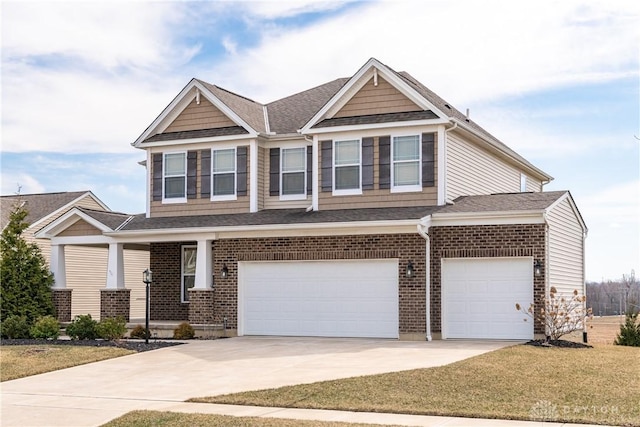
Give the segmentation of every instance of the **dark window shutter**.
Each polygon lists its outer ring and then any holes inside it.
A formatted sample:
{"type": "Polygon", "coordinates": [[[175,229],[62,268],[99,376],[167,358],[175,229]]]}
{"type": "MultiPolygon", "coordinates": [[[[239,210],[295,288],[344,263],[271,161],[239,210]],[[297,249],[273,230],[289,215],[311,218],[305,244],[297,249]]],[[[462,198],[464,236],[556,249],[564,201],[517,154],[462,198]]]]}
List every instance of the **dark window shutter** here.
{"type": "Polygon", "coordinates": [[[374,187],[374,151],[373,149],[374,139],[371,137],[367,138],[362,138],[362,190],[372,190],[374,187]]]}
{"type": "Polygon", "coordinates": [[[152,201],[162,201],[163,182],[162,184],[163,176],[163,153],[157,153],[153,155],[152,166],[153,186],[153,190],[152,201]]]}
{"type": "Polygon", "coordinates": [[[187,198],[192,199],[196,198],[197,194],[196,181],[197,183],[197,151],[188,151],[187,154],[187,198]]]}
{"type": "Polygon", "coordinates": [[[269,190],[271,196],[278,196],[280,193],[280,148],[270,148],[270,160],[269,169],[270,175],[269,190]]]}
{"type": "Polygon", "coordinates": [[[237,148],[237,166],[236,164],[237,172],[237,187],[236,192],[237,196],[247,196],[247,147],[246,146],[237,148]]]}
{"type": "Polygon", "coordinates": [[[424,133],[422,136],[422,187],[433,187],[435,184],[435,133],[424,133]]]}
{"type": "Polygon", "coordinates": [[[211,150],[201,150],[201,198],[210,198],[211,190],[211,150]]]}
{"type": "Polygon", "coordinates": [[[391,164],[390,151],[390,136],[383,136],[379,138],[379,189],[390,189],[390,168],[391,164]]]}
{"type": "Polygon", "coordinates": [[[332,148],[332,140],[326,141],[321,141],[321,158],[322,180],[322,184],[321,184],[323,192],[332,191],[332,173],[333,169],[332,148]]]}
{"type": "Polygon", "coordinates": [[[312,193],[312,186],[313,182],[312,181],[313,177],[312,173],[313,161],[313,147],[311,146],[307,146],[307,172],[306,170],[307,178],[307,182],[306,187],[307,195],[311,195],[312,193]]]}

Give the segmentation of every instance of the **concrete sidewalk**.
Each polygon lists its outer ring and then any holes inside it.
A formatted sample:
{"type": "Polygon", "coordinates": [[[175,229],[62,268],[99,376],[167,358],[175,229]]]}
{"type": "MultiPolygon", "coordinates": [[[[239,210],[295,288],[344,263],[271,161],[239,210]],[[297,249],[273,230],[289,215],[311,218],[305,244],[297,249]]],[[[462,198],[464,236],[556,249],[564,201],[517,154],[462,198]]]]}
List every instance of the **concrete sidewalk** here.
{"type": "MultiPolygon", "coordinates": [[[[75,367],[2,383],[2,410],[0,421],[2,426],[97,426],[135,409],[184,411],[188,412],[237,411],[236,415],[247,414],[286,417],[316,416],[361,418],[366,414],[335,411],[317,411],[183,403],[190,398],[268,388],[364,375],[444,365],[513,344],[509,342],[473,341],[449,341],[415,342],[363,339],[263,338],[241,337],[214,341],[191,341],[186,344],[75,367]]],[[[431,423],[414,425],[437,425],[439,417],[419,417],[431,423]]],[[[388,415],[394,424],[407,416],[388,415]]],[[[379,421],[383,414],[372,414],[368,420],[379,421]]]]}

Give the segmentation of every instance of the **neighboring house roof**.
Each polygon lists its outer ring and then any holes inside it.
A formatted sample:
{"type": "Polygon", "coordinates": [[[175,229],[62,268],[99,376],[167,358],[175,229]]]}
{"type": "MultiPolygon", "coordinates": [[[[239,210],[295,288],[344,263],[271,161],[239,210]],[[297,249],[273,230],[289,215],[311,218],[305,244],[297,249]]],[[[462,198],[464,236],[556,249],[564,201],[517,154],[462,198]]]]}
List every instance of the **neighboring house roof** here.
{"type": "Polygon", "coordinates": [[[110,209],[90,191],[77,191],[75,192],[64,192],[33,194],[27,194],[0,196],[1,219],[0,228],[4,229],[8,223],[10,214],[16,203],[24,203],[27,210],[28,214],[25,220],[32,226],[44,219],[56,213],[62,212],[68,209],[77,201],[87,196],[91,197],[106,210],[110,209]]]}

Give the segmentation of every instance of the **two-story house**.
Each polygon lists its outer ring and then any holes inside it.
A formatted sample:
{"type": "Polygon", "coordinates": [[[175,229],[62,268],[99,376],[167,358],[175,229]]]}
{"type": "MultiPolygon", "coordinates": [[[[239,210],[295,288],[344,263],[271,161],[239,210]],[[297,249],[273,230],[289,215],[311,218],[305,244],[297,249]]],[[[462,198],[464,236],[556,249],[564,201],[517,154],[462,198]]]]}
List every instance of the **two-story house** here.
{"type": "Polygon", "coordinates": [[[224,323],[237,335],[267,335],[400,338],[405,339],[458,338],[526,339],[543,332],[515,310],[516,302],[526,306],[554,286],[561,292],[584,291],[584,223],[569,192],[543,192],[543,186],[552,179],[408,74],[394,70],[372,58],[350,78],[341,78],[264,105],[200,80],[192,79],[132,145],[147,152],[147,209],[142,215],[105,214],[79,208],[40,231],[64,250],[64,244],[109,244],[109,276],[102,300],[103,314],[128,316],[130,303],[123,279],[122,249],[126,245],[148,245],[153,281],[151,288],[151,321],[183,320],[202,325],[224,323]]]}

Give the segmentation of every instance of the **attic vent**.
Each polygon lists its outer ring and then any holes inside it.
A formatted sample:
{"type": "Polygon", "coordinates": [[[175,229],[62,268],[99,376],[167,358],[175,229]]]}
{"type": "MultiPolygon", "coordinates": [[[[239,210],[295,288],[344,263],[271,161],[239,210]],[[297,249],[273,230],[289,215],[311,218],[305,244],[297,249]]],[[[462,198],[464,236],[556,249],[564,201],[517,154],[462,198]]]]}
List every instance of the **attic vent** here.
{"type": "Polygon", "coordinates": [[[378,85],[378,79],[377,68],[374,68],[373,71],[373,76],[374,86],[377,87],[378,85]]]}
{"type": "Polygon", "coordinates": [[[199,105],[200,105],[200,92],[198,88],[196,88],[196,104],[199,105]]]}
{"type": "Polygon", "coordinates": [[[468,107],[466,110],[466,121],[469,122],[470,120],[470,111],[468,107]]]}
{"type": "Polygon", "coordinates": [[[445,107],[449,109],[451,109],[451,106],[449,104],[445,104],[445,107]]]}

